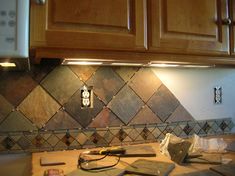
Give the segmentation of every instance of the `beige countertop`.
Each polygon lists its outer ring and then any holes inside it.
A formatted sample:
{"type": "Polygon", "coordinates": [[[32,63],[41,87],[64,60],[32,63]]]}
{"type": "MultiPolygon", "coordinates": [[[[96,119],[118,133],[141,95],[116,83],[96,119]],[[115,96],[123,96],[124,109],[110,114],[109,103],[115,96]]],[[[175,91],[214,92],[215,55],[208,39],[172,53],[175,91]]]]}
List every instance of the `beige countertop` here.
{"type": "MultiPolygon", "coordinates": [[[[32,175],[35,176],[43,176],[43,174],[45,170],[54,168],[61,169],[63,170],[65,174],[71,173],[72,172],[77,169],[78,157],[81,152],[86,150],[82,150],[60,151],[47,152],[35,153],[32,154],[32,175]],[[43,157],[55,158],[59,161],[63,161],[67,164],[64,165],[56,166],[40,166],[40,158],[43,157]]],[[[195,164],[188,164],[184,166],[176,164],[176,168],[172,171],[170,175],[175,175],[183,173],[188,173],[196,171],[201,170],[207,169],[213,165],[205,164],[197,164],[193,163],[195,164]]],[[[171,162],[172,164],[172,161],[168,158],[160,153],[159,143],[149,143],[147,144],[138,144],[139,146],[144,145],[151,145],[155,151],[157,156],[155,157],[146,157],[145,159],[160,161],[171,162]]],[[[115,167],[118,168],[122,169],[128,166],[124,163],[131,163],[140,158],[136,157],[133,158],[131,157],[127,158],[121,158],[121,161],[125,161],[123,162],[119,162],[119,164],[115,167]]],[[[235,162],[235,152],[228,152],[222,155],[223,158],[229,158],[234,160],[235,162]]],[[[226,142],[228,142],[235,141],[235,135],[225,135],[227,136],[222,136],[226,142]]],[[[218,137],[222,137],[220,136],[215,136],[218,137]]]]}

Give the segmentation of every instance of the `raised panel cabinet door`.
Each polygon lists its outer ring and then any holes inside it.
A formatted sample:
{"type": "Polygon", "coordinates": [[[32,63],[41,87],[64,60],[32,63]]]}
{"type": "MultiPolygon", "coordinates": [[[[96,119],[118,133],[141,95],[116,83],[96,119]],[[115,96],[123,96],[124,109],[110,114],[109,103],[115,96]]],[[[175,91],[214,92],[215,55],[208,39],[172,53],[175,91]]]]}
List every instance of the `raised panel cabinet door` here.
{"type": "Polygon", "coordinates": [[[94,49],[131,50],[147,50],[146,27],[147,20],[146,9],[146,0],[48,0],[46,4],[47,8],[47,14],[45,34],[46,41],[48,46],[71,48],[94,49]]]}
{"type": "Polygon", "coordinates": [[[194,54],[213,55],[229,55],[229,27],[227,24],[223,23],[224,19],[228,18],[227,0],[150,0],[148,4],[149,16],[149,47],[151,51],[156,51],[166,53],[194,54]]]}

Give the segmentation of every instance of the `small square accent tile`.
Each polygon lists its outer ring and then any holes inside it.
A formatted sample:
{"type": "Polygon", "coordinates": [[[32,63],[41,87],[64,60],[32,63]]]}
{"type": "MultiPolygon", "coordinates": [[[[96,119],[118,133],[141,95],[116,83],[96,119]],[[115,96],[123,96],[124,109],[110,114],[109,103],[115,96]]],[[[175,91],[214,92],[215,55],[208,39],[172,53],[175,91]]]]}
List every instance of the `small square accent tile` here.
{"type": "Polygon", "coordinates": [[[15,107],[19,105],[23,100],[37,85],[37,83],[25,72],[1,72],[0,77],[0,94],[1,94],[15,107]]]}
{"type": "Polygon", "coordinates": [[[179,103],[175,96],[170,92],[168,88],[163,85],[158,89],[158,90],[150,99],[147,104],[150,108],[162,121],[163,122],[165,122],[170,115],[174,112],[179,105],[179,103]]]}
{"type": "Polygon", "coordinates": [[[86,82],[89,86],[93,86],[93,89],[96,95],[106,104],[110,101],[115,94],[123,87],[124,83],[124,81],[115,73],[111,67],[100,67],[94,75],[86,82]]]}
{"type": "Polygon", "coordinates": [[[194,119],[185,108],[181,105],[179,105],[175,110],[166,121],[167,122],[175,122],[184,121],[188,121],[192,120],[193,121],[194,119]]]}
{"type": "Polygon", "coordinates": [[[130,122],[129,124],[131,125],[140,124],[146,124],[161,123],[161,121],[159,117],[155,115],[149,107],[145,105],[141,109],[137,114],[130,122]]]}
{"type": "Polygon", "coordinates": [[[17,111],[14,111],[8,115],[6,119],[0,124],[0,130],[1,132],[16,131],[30,131],[37,130],[36,126],[31,123],[21,112],[17,111]]]}
{"type": "Polygon", "coordinates": [[[97,66],[82,66],[76,65],[78,66],[69,66],[72,71],[84,82],[88,80],[95,72],[99,67],[97,66]]]}
{"type": "Polygon", "coordinates": [[[132,77],[135,73],[136,72],[139,70],[139,67],[113,67],[113,68],[125,82],[128,82],[132,77]]]}
{"type": "Polygon", "coordinates": [[[151,69],[147,68],[141,68],[133,77],[130,82],[129,85],[141,98],[144,102],[147,102],[149,99],[157,90],[161,85],[162,83],[158,77],[153,73],[151,69]]]}
{"type": "Polygon", "coordinates": [[[107,108],[104,108],[93,120],[90,124],[89,127],[98,128],[110,127],[114,126],[118,126],[123,125],[123,122],[107,108]]]}
{"type": "Polygon", "coordinates": [[[128,136],[126,132],[122,129],[121,128],[116,136],[120,141],[122,141],[128,136]]]}
{"type": "Polygon", "coordinates": [[[2,120],[11,112],[14,107],[1,95],[0,96],[0,124],[2,120]]]}
{"type": "Polygon", "coordinates": [[[97,115],[103,108],[103,104],[94,94],[93,99],[93,108],[81,108],[81,96],[80,91],[77,91],[67,103],[66,102],[65,108],[68,113],[81,125],[84,127],[87,127],[97,115]]]}
{"type": "Polygon", "coordinates": [[[190,134],[193,129],[193,127],[188,124],[184,127],[183,131],[188,135],[190,134]]]}
{"type": "Polygon", "coordinates": [[[60,109],[46,124],[44,128],[48,130],[64,129],[68,129],[81,128],[81,125],[75,120],[66,112],[62,109],[60,109]]]}
{"type": "Polygon", "coordinates": [[[125,86],[112,100],[108,105],[108,106],[122,121],[126,124],[137,114],[140,109],[144,104],[142,100],[134,93],[132,89],[131,89],[127,86],[125,86]]]}
{"type": "Polygon", "coordinates": [[[5,149],[9,150],[15,145],[15,141],[9,137],[6,137],[1,143],[5,148],[5,149]]]}
{"type": "Polygon", "coordinates": [[[75,139],[68,133],[67,132],[61,140],[63,142],[68,146],[70,146],[70,145],[75,139]]]}
{"type": "Polygon", "coordinates": [[[67,102],[70,97],[82,86],[82,83],[76,75],[66,66],[60,66],[58,67],[57,67],[48,75],[46,77],[41,83],[42,86],[59,102],[63,105],[63,104],[67,102]]]}
{"type": "Polygon", "coordinates": [[[19,108],[22,113],[26,116],[40,128],[44,126],[44,125],[57,111],[60,107],[60,105],[51,97],[39,86],[34,89],[20,105],[19,108]]]}
{"type": "Polygon", "coordinates": [[[42,146],[45,141],[45,139],[39,134],[31,141],[34,146],[38,148],[42,147],[42,146]]]}
{"type": "Polygon", "coordinates": [[[211,128],[211,127],[207,121],[202,127],[202,129],[206,132],[204,133],[208,133],[208,132],[211,128]]]}

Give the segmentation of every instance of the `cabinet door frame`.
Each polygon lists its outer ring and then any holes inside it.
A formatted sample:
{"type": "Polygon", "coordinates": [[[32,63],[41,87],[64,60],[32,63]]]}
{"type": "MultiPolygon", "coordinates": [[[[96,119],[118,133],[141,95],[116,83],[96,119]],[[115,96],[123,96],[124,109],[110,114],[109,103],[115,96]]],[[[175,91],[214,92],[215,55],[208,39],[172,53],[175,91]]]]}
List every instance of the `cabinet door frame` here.
{"type": "Polygon", "coordinates": [[[45,33],[46,42],[48,46],[57,47],[87,49],[115,50],[136,50],[145,51],[147,48],[147,0],[127,0],[128,10],[132,10],[132,12],[127,12],[131,14],[128,20],[128,28],[129,28],[127,32],[113,32],[109,31],[105,32],[95,31],[88,31],[80,30],[82,31],[77,30],[65,31],[56,28],[51,22],[51,15],[50,11],[52,0],[48,0],[47,5],[46,3],[47,9],[47,22],[46,26],[45,33]],[[134,7],[128,7],[133,5],[134,7]]]}
{"type": "MultiPolygon", "coordinates": [[[[206,37],[201,40],[187,40],[187,36],[181,39],[172,37],[170,35],[166,36],[167,31],[164,29],[166,25],[163,18],[167,18],[163,9],[163,5],[168,1],[166,0],[150,0],[148,3],[148,22],[149,26],[148,31],[148,38],[149,50],[153,52],[166,53],[182,54],[203,55],[222,55],[227,56],[230,54],[229,35],[229,26],[221,24],[223,19],[228,17],[228,9],[227,11],[228,0],[214,0],[217,5],[217,10],[216,8],[217,14],[214,16],[217,16],[217,19],[215,19],[215,24],[217,24],[217,33],[214,37],[214,41],[208,38],[208,42],[206,37]]],[[[198,38],[199,39],[200,35],[198,38]]]]}

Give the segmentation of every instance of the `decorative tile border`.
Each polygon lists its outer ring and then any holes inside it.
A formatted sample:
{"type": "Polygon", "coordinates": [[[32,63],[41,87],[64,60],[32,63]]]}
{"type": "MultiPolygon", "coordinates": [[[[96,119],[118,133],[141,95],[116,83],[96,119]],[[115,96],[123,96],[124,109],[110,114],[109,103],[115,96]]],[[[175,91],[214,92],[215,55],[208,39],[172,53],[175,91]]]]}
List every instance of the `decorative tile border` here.
{"type": "Polygon", "coordinates": [[[219,135],[226,134],[230,134],[231,130],[234,126],[234,125],[230,117],[225,119],[206,120],[200,121],[188,121],[169,123],[170,124],[165,123],[146,125],[139,125],[125,126],[105,128],[94,128],[66,130],[50,131],[42,131],[20,132],[14,132],[0,133],[0,153],[10,153],[33,152],[45,151],[62,150],[66,150],[86,148],[102,147],[120,145],[132,144],[145,143],[159,141],[163,139],[166,133],[172,133],[177,136],[184,138],[190,137],[194,134],[201,136],[219,135]]]}

